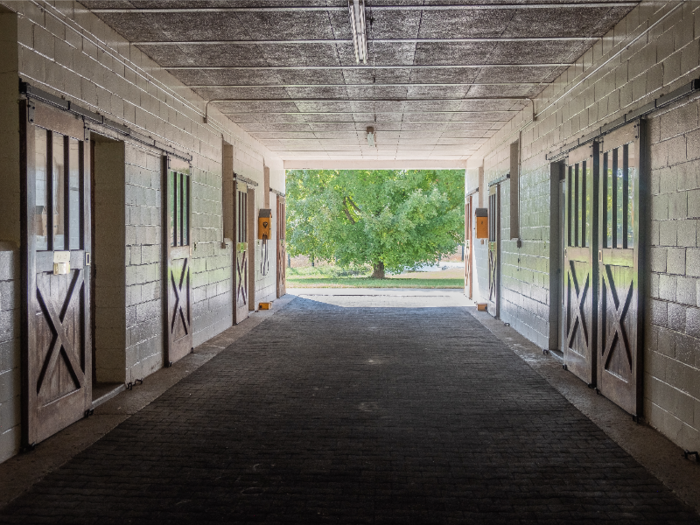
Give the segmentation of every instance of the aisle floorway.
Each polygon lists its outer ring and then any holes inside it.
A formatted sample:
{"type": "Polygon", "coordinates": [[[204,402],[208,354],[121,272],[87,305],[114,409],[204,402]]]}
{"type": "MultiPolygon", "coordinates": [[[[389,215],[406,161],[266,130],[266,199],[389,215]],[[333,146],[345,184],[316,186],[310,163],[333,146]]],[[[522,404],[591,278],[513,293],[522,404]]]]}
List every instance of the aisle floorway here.
{"type": "Polygon", "coordinates": [[[696,515],[469,314],[467,306],[437,307],[441,301],[406,295],[404,300],[374,298],[370,308],[356,295],[328,297],[310,295],[294,301],[35,486],[0,512],[0,523],[208,523],[478,523],[700,523],[696,515]]]}

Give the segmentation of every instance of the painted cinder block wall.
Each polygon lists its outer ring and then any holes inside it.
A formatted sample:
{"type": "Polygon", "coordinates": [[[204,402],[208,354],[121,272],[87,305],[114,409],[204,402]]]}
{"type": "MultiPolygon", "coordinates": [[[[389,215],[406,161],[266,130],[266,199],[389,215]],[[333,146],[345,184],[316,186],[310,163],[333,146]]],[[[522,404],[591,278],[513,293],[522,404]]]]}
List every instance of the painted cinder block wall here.
{"type": "MultiPolygon", "coordinates": [[[[700,25],[700,2],[642,2],[538,96],[534,103],[535,122],[531,105],[489,140],[469,162],[469,166],[485,166],[485,185],[503,174],[511,142],[521,139],[520,196],[521,249],[509,239],[507,199],[503,199],[503,250],[501,319],[544,348],[556,348],[556,341],[550,340],[549,324],[551,303],[549,287],[549,243],[550,165],[546,154],[699,77],[700,25]]],[[[651,234],[645,290],[644,419],[679,445],[692,451],[700,448],[700,250],[698,243],[698,221],[700,214],[700,99],[695,94],[648,116],[651,189],[651,234]]],[[[486,250],[476,250],[480,269],[485,267],[486,250]]],[[[479,279],[481,297],[486,295],[488,281],[479,279]]],[[[507,197],[510,183],[504,183],[502,192],[507,197]]]]}
{"type": "MultiPolygon", "coordinates": [[[[223,242],[222,213],[222,176],[233,177],[222,173],[222,149],[224,140],[234,148],[233,170],[263,186],[263,165],[270,167],[270,187],[284,192],[284,168],[281,160],[211,106],[207,125],[203,121],[205,102],[79,4],[71,1],[23,2],[0,0],[0,41],[3,70],[0,74],[0,115],[6,124],[0,131],[3,140],[1,181],[3,219],[0,223],[0,435],[0,462],[18,452],[20,431],[19,308],[19,145],[18,118],[19,79],[120,123],[167,146],[192,156],[193,324],[194,345],[200,344],[232,325],[232,246],[223,242]]],[[[160,153],[150,147],[125,141],[124,242],[125,381],[140,379],[163,366],[162,322],[160,153]]],[[[264,197],[258,192],[258,207],[262,207],[264,197]]],[[[272,244],[271,258],[276,258],[272,244]]]]}
{"type": "Polygon", "coordinates": [[[0,236],[0,462],[17,452],[20,439],[19,425],[21,405],[19,364],[20,360],[20,257],[19,253],[20,237],[20,211],[19,204],[20,192],[19,169],[19,108],[17,104],[17,76],[18,64],[16,15],[0,10],[0,121],[7,124],[0,127],[0,142],[3,146],[0,150],[0,236]]]}
{"type": "Polygon", "coordinates": [[[700,213],[700,96],[694,96],[652,116],[649,123],[651,155],[651,216],[650,298],[648,311],[645,388],[645,400],[649,418],[684,448],[696,450],[700,442],[700,251],[698,240],[698,227],[700,213]]]}

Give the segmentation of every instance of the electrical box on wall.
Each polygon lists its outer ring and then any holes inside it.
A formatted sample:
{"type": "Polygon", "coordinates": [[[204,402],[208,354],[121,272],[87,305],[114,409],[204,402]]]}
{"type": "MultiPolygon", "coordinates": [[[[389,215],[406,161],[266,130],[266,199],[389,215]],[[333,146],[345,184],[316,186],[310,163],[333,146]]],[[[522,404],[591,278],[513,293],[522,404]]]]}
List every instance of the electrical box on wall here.
{"type": "Polygon", "coordinates": [[[258,228],[258,239],[265,239],[269,240],[271,238],[271,234],[272,216],[271,209],[259,209],[258,228]]]}
{"type": "Polygon", "coordinates": [[[488,212],[487,208],[475,208],[476,226],[476,239],[484,239],[488,238],[488,212]]]}

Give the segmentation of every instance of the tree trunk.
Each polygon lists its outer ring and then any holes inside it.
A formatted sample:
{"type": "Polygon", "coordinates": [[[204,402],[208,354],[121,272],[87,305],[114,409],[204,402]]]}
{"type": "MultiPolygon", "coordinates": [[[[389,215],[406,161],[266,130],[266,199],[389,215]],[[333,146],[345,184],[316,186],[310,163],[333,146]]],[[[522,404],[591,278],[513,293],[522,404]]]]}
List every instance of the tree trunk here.
{"type": "Polygon", "coordinates": [[[384,262],[380,262],[376,264],[373,264],[373,272],[371,276],[371,278],[376,279],[384,279],[385,277],[384,262]]]}

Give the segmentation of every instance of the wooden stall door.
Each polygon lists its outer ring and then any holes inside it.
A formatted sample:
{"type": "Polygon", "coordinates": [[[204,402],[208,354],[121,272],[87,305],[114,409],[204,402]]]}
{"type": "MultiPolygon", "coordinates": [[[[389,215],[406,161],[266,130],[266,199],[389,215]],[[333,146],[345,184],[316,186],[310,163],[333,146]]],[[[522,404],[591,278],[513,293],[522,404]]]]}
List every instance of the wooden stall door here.
{"type": "Polygon", "coordinates": [[[488,291],[487,310],[494,317],[499,318],[500,314],[500,266],[499,262],[500,242],[500,184],[496,184],[490,187],[489,198],[488,223],[489,232],[488,247],[488,291]]]}
{"type": "Polygon", "coordinates": [[[83,121],[37,102],[23,102],[20,113],[22,190],[27,199],[23,203],[23,338],[22,366],[23,370],[23,441],[25,446],[40,442],[84,416],[91,405],[92,364],[90,324],[90,272],[86,270],[90,254],[86,250],[90,245],[90,204],[89,149],[86,145],[83,121]]]}
{"type": "Polygon", "coordinates": [[[247,223],[248,216],[247,201],[248,197],[247,190],[247,186],[244,182],[236,181],[234,195],[235,209],[235,244],[234,248],[235,256],[234,281],[234,295],[235,299],[234,316],[234,322],[238,324],[248,317],[249,310],[248,303],[248,287],[249,283],[248,272],[249,265],[248,256],[249,250],[248,246],[247,223]]]}
{"type": "Polygon", "coordinates": [[[465,261],[465,292],[467,297],[471,299],[473,294],[472,275],[472,251],[473,247],[472,230],[473,215],[472,206],[472,196],[469,196],[465,205],[465,261]]]}
{"type": "Polygon", "coordinates": [[[277,218],[278,222],[277,227],[277,298],[281,297],[286,294],[286,248],[285,244],[286,236],[286,215],[285,198],[279,195],[277,197],[277,218]]]}
{"type": "Polygon", "coordinates": [[[629,125],[606,136],[600,147],[600,248],[598,254],[598,269],[600,277],[598,292],[598,387],[601,393],[633,415],[640,415],[642,408],[642,353],[641,336],[643,328],[641,317],[640,294],[640,231],[639,203],[642,189],[640,163],[640,123],[629,125]]]}
{"type": "Polygon", "coordinates": [[[563,318],[565,327],[564,361],[569,370],[588,384],[593,384],[595,377],[595,360],[594,353],[596,334],[596,287],[597,271],[593,259],[596,249],[597,238],[596,173],[597,154],[594,146],[589,144],[572,151],[569,155],[566,167],[565,190],[565,245],[563,262],[564,284],[563,318]]]}
{"type": "Polygon", "coordinates": [[[173,157],[165,157],[165,194],[164,246],[166,253],[165,280],[167,292],[167,336],[166,340],[167,360],[169,364],[174,363],[192,351],[193,345],[192,331],[191,276],[191,210],[191,197],[190,166],[185,162],[173,157]]]}

